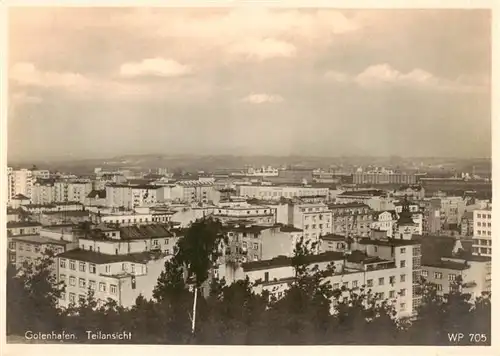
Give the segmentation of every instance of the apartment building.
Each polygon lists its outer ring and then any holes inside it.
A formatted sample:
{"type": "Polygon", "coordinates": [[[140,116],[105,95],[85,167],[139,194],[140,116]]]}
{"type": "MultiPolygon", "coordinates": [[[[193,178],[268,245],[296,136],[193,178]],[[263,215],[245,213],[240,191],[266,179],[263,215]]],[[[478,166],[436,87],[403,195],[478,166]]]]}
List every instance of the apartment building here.
{"type": "Polygon", "coordinates": [[[381,231],[385,231],[387,237],[392,237],[396,234],[398,215],[395,210],[375,212],[372,214],[373,220],[371,226],[373,230],[381,231]]]}
{"type": "Polygon", "coordinates": [[[153,185],[141,185],[119,184],[110,184],[106,186],[106,206],[109,207],[132,209],[142,206],[148,206],[153,205],[159,201],[158,196],[162,187],[153,185]]]}
{"type": "Polygon", "coordinates": [[[427,281],[435,284],[439,295],[443,295],[450,292],[455,285],[459,275],[463,284],[462,292],[471,294],[472,302],[484,292],[491,292],[491,257],[473,255],[466,249],[461,240],[450,236],[431,236],[428,235],[419,237],[422,247],[422,277],[427,281]]]}
{"type": "Polygon", "coordinates": [[[423,233],[428,234],[435,234],[440,232],[443,228],[443,224],[445,220],[444,212],[441,211],[441,202],[439,198],[433,198],[421,200],[417,202],[422,210],[423,216],[423,233]]]}
{"type": "Polygon", "coordinates": [[[318,241],[319,237],[325,235],[332,233],[332,213],[324,203],[311,203],[291,202],[287,204],[281,204],[276,206],[277,212],[277,222],[282,224],[291,226],[303,230],[303,236],[305,240],[318,241]]]}
{"type": "Polygon", "coordinates": [[[327,201],[329,194],[329,188],[321,187],[315,187],[304,185],[293,185],[289,184],[287,185],[242,185],[238,186],[238,191],[239,195],[248,198],[252,198],[266,200],[279,200],[283,198],[287,199],[298,198],[306,198],[317,197],[327,201]]]}
{"type": "Polygon", "coordinates": [[[410,174],[398,172],[387,170],[379,170],[377,171],[361,172],[357,172],[353,174],[353,183],[356,184],[416,184],[417,180],[417,176],[414,174],[410,174]]]}
{"type": "Polygon", "coordinates": [[[45,179],[39,178],[33,183],[32,194],[32,198],[31,200],[33,204],[50,204],[56,201],[56,197],[55,180],[53,179],[45,179]]]}
{"type": "Polygon", "coordinates": [[[183,202],[189,204],[197,202],[206,204],[209,203],[218,203],[220,200],[220,193],[215,188],[215,184],[212,178],[200,178],[197,180],[189,180],[179,181],[172,185],[165,186],[163,189],[164,195],[163,201],[170,201],[183,202]]]}
{"type": "Polygon", "coordinates": [[[232,259],[244,262],[249,261],[254,261],[271,259],[277,256],[292,256],[297,242],[302,234],[302,230],[290,226],[276,225],[269,226],[249,225],[232,225],[227,227],[227,234],[229,241],[225,254],[226,260],[232,259]]]}
{"type": "Polygon", "coordinates": [[[343,252],[347,250],[349,246],[349,242],[348,238],[344,235],[332,234],[328,234],[320,237],[319,253],[328,252],[343,252]]]}
{"type": "Polygon", "coordinates": [[[420,206],[416,203],[408,203],[404,201],[400,201],[395,203],[395,210],[399,217],[402,214],[405,204],[407,204],[408,211],[410,214],[411,219],[416,226],[416,229],[415,234],[420,235],[424,234],[423,233],[423,214],[420,209],[420,206]]]}
{"type": "Polygon", "coordinates": [[[88,180],[65,179],[63,180],[58,180],[54,182],[54,202],[78,202],[84,204],[87,196],[92,190],[92,183],[88,180]]]}
{"type": "Polygon", "coordinates": [[[460,223],[460,232],[461,236],[465,237],[469,237],[474,235],[474,212],[472,211],[466,211],[463,216],[460,223]]]}
{"type": "Polygon", "coordinates": [[[225,224],[231,222],[231,221],[244,220],[253,224],[273,225],[277,222],[276,213],[276,208],[270,206],[249,204],[245,202],[223,202],[225,203],[220,203],[215,207],[208,211],[212,216],[225,224]]]}
{"type": "Polygon", "coordinates": [[[104,223],[105,224],[116,224],[123,226],[144,225],[161,223],[165,224],[171,221],[171,219],[174,214],[175,213],[170,211],[166,212],[156,212],[152,211],[148,212],[144,212],[124,211],[126,212],[102,213],[92,213],[92,222],[96,224],[104,223]]]}
{"type": "Polygon", "coordinates": [[[21,169],[14,169],[8,166],[7,173],[8,202],[18,194],[21,194],[31,199],[33,183],[34,182],[33,171],[25,168],[21,169]]]}
{"type": "Polygon", "coordinates": [[[456,227],[460,224],[463,215],[465,211],[466,203],[464,197],[440,197],[441,205],[441,211],[445,219],[443,223],[445,229],[456,227]]]}
{"type": "Polygon", "coordinates": [[[178,237],[173,234],[163,225],[156,226],[126,227],[117,229],[102,227],[92,230],[92,234],[79,238],[79,248],[57,255],[58,279],[66,283],[66,290],[59,302],[62,307],[66,307],[72,304],[76,304],[85,297],[90,289],[100,304],[111,298],[116,301],[119,306],[130,307],[135,304],[136,299],[140,294],[147,299],[151,299],[153,290],[164,267],[164,262],[173,255],[178,237]]]}
{"type": "MultiPolygon", "coordinates": [[[[413,274],[420,275],[419,264],[419,258],[420,248],[418,242],[400,240],[399,242],[381,241],[372,241],[365,238],[359,245],[362,249],[348,253],[332,251],[326,252],[306,257],[310,266],[316,266],[321,270],[325,270],[329,264],[333,266],[333,273],[324,280],[330,282],[334,289],[349,288],[355,292],[363,287],[369,288],[380,301],[387,300],[395,304],[396,310],[400,316],[408,316],[413,313],[420,300],[414,294],[413,274]],[[413,261],[416,263],[414,268],[413,261]]],[[[224,276],[228,282],[249,278],[250,282],[255,283],[253,288],[256,293],[267,291],[278,299],[282,297],[294,279],[295,274],[290,257],[280,256],[271,259],[244,263],[236,267],[225,265],[219,266],[219,276],[224,276]]]]}
{"type": "Polygon", "coordinates": [[[333,221],[333,227],[332,232],[335,234],[347,236],[358,236],[369,237],[372,226],[373,218],[372,210],[366,204],[360,203],[347,203],[343,204],[329,204],[328,207],[332,213],[333,221]]]}
{"type": "Polygon", "coordinates": [[[340,204],[355,203],[362,203],[366,204],[369,200],[375,197],[385,197],[387,193],[381,190],[369,189],[345,191],[341,193],[336,196],[336,203],[340,204]]]}
{"type": "Polygon", "coordinates": [[[473,211],[473,251],[472,251],[474,255],[488,256],[491,257],[492,255],[492,213],[491,209],[477,210],[473,211]]]}
{"type": "Polygon", "coordinates": [[[33,235],[39,234],[42,225],[38,222],[26,221],[11,221],[6,223],[7,232],[7,236],[33,235]]]}
{"type": "MultiPolygon", "coordinates": [[[[388,271],[389,292],[389,299],[397,304],[396,309],[400,315],[413,315],[421,302],[421,297],[418,293],[418,289],[421,272],[422,251],[420,241],[412,239],[365,238],[356,240],[352,245],[352,249],[362,251],[368,256],[375,256],[392,262],[394,270],[388,271]],[[391,296],[398,295],[396,300],[391,296]],[[397,282],[397,289],[395,287],[397,282]]],[[[377,280],[370,278],[374,281],[369,283],[367,278],[367,287],[377,280]]],[[[381,276],[376,278],[383,278],[381,276]]]]}
{"type": "Polygon", "coordinates": [[[22,208],[26,213],[35,215],[50,212],[61,212],[80,211],[84,210],[84,205],[78,202],[74,202],[68,201],[70,202],[60,202],[48,204],[31,204],[23,205],[22,208]]]}
{"type": "Polygon", "coordinates": [[[60,239],[54,239],[45,237],[38,234],[30,234],[28,235],[24,235],[12,236],[8,238],[8,254],[9,262],[13,264],[16,268],[20,268],[24,267],[25,263],[32,264],[36,264],[40,258],[49,251],[56,255],[77,247],[77,243],[60,239]]]}

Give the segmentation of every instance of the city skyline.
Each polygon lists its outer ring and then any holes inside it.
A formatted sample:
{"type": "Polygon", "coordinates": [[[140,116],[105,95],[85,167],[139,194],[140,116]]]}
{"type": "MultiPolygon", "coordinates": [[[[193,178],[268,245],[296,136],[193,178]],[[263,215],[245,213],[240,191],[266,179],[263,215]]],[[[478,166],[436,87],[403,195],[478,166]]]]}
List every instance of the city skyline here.
{"type": "Polygon", "coordinates": [[[241,8],[227,9],[140,9],[74,8],[20,9],[10,8],[8,152],[9,160],[43,159],[60,157],[89,158],[113,157],[125,154],[174,154],[305,156],[395,156],[491,157],[491,108],[490,77],[491,55],[490,12],[485,10],[334,10],[241,8]],[[27,41],[35,35],[41,40],[27,41]]]}

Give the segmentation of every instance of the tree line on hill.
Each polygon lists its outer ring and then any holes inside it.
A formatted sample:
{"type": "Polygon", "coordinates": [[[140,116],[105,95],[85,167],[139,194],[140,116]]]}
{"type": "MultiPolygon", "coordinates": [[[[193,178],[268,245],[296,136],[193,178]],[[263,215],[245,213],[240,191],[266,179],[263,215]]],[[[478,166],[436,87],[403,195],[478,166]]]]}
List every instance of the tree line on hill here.
{"type": "Polygon", "coordinates": [[[471,302],[471,295],[462,292],[460,278],[448,294],[440,297],[435,285],[422,280],[419,292],[422,298],[417,317],[410,319],[398,319],[393,305],[387,301],[379,301],[369,288],[334,290],[330,283],[323,283],[326,272],[307,265],[306,260],[313,246],[302,240],[297,243],[292,261],[296,279],[278,300],[266,292],[259,294],[253,293],[253,285],[248,279],[229,284],[212,277],[210,271],[219,256],[220,245],[225,239],[220,223],[210,219],[203,219],[193,223],[183,238],[179,240],[177,254],[166,263],[154,289],[151,301],[139,296],[131,308],[120,307],[112,298],[103,304],[98,302],[90,289],[85,300],[78,304],[63,308],[58,307],[58,300],[66,288],[52,272],[53,256],[48,254],[35,263],[28,264],[18,271],[10,264],[7,270],[7,335],[23,335],[27,331],[47,333],[61,331],[78,335],[78,340],[72,342],[158,344],[285,345],[491,345],[491,294],[485,294],[471,302]],[[100,331],[104,333],[129,332],[133,335],[131,340],[89,341],[86,336],[86,331],[100,331]],[[205,298],[200,295],[202,283],[210,280],[209,295],[205,298]],[[192,313],[196,293],[196,314],[192,313]],[[465,335],[459,341],[455,336],[459,334],[465,335]]]}

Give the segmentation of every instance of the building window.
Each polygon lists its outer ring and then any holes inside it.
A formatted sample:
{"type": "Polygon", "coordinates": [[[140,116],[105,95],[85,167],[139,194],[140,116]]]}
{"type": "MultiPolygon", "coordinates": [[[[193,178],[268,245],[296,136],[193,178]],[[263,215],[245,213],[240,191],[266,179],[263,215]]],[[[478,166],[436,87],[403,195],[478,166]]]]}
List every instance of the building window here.
{"type": "Polygon", "coordinates": [[[79,278],[79,287],[82,288],[86,288],[86,280],[83,278],[79,278]]]}
{"type": "Polygon", "coordinates": [[[66,293],[64,292],[62,292],[60,296],[61,301],[62,300],[66,300],[66,293]]]}
{"type": "Polygon", "coordinates": [[[86,270],[86,263],[84,262],[80,262],[79,265],[79,271],[81,272],[85,272],[86,270]]]}
{"type": "Polygon", "coordinates": [[[91,290],[95,290],[96,288],[96,281],[92,280],[89,280],[89,287],[91,290]]]}
{"type": "Polygon", "coordinates": [[[392,286],[395,282],[395,276],[390,276],[389,278],[389,282],[392,286]]]}
{"type": "Polygon", "coordinates": [[[406,252],[406,248],[401,248],[400,251],[401,254],[405,254],[406,252]]]}
{"type": "Polygon", "coordinates": [[[357,288],[358,286],[358,281],[356,280],[354,281],[352,281],[352,288],[357,288]]]}
{"type": "Polygon", "coordinates": [[[437,291],[442,291],[443,290],[443,286],[441,284],[437,284],[436,287],[437,287],[437,291]]]}
{"type": "Polygon", "coordinates": [[[131,264],[131,272],[134,273],[135,273],[135,264],[131,264]]]}
{"type": "Polygon", "coordinates": [[[401,297],[402,296],[406,296],[406,289],[401,289],[400,292],[401,297]]]}
{"type": "Polygon", "coordinates": [[[395,296],[395,291],[393,290],[389,292],[389,298],[394,298],[395,296]]]}
{"type": "Polygon", "coordinates": [[[73,304],[76,302],[76,297],[75,293],[69,293],[69,302],[73,304]]]}
{"type": "Polygon", "coordinates": [[[372,287],[373,285],[373,279],[369,279],[368,281],[367,279],[367,285],[368,287],[372,287]]]}
{"type": "Polygon", "coordinates": [[[96,265],[91,263],[89,266],[89,270],[91,274],[95,274],[96,272],[96,265]]]}
{"type": "Polygon", "coordinates": [[[76,270],[76,262],[74,260],[70,260],[69,265],[71,270],[76,270]]]}
{"type": "Polygon", "coordinates": [[[85,303],[85,295],[81,295],[83,294],[79,295],[79,303],[81,304],[85,303]]]}
{"type": "Polygon", "coordinates": [[[66,268],[66,259],[60,259],[60,268],[66,268]]]}
{"type": "Polygon", "coordinates": [[[105,269],[106,273],[110,273],[111,269],[112,268],[108,265],[106,265],[105,269]]]}
{"type": "Polygon", "coordinates": [[[59,280],[65,282],[66,280],[66,275],[64,274],[60,274],[60,276],[59,280]]]}
{"type": "Polygon", "coordinates": [[[424,277],[428,277],[428,271],[426,270],[422,270],[421,275],[424,277]]]}
{"type": "Polygon", "coordinates": [[[401,260],[400,263],[400,268],[405,268],[406,266],[406,260],[401,260]]]}
{"type": "Polygon", "coordinates": [[[442,273],[440,272],[434,272],[434,278],[437,279],[442,279],[442,273]]]}
{"type": "Polygon", "coordinates": [[[400,277],[400,282],[405,282],[406,280],[406,275],[405,274],[401,274],[400,277]]]}
{"type": "Polygon", "coordinates": [[[400,303],[400,310],[403,311],[406,309],[406,303],[400,303]]]}
{"type": "Polygon", "coordinates": [[[454,274],[449,274],[448,276],[448,280],[451,281],[455,281],[456,279],[456,275],[454,274]]]}
{"type": "Polygon", "coordinates": [[[378,279],[379,286],[380,285],[384,285],[384,278],[382,277],[378,279]]]}
{"type": "Polygon", "coordinates": [[[339,289],[340,285],[339,283],[334,283],[333,286],[334,291],[335,290],[339,289]]]}
{"type": "Polygon", "coordinates": [[[260,246],[256,243],[253,244],[253,249],[258,249],[259,247],[260,246]]]}
{"type": "Polygon", "coordinates": [[[70,276],[69,281],[70,286],[76,286],[76,278],[74,276],[70,276]]]}
{"type": "Polygon", "coordinates": [[[117,294],[117,286],[113,284],[111,284],[110,287],[110,292],[113,294],[117,294]]]}
{"type": "Polygon", "coordinates": [[[99,291],[102,292],[106,292],[106,284],[104,282],[100,282],[99,285],[99,291]]]}

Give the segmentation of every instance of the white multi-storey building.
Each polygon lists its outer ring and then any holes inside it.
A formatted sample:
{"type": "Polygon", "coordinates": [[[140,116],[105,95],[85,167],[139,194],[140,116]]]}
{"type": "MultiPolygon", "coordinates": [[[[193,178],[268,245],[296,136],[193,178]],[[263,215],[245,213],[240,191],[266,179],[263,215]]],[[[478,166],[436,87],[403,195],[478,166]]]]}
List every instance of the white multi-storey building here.
{"type": "Polygon", "coordinates": [[[244,220],[256,224],[272,225],[276,223],[276,209],[275,207],[260,205],[254,205],[243,202],[225,202],[218,205],[211,210],[212,215],[223,223],[239,220],[244,220]]]}
{"type": "Polygon", "coordinates": [[[331,234],[333,230],[332,211],[328,209],[328,205],[321,203],[306,204],[304,203],[290,203],[290,204],[277,205],[277,222],[303,230],[303,235],[305,240],[318,241],[319,237],[323,235],[331,234]]]}
{"type": "Polygon", "coordinates": [[[238,187],[239,195],[248,198],[253,198],[267,200],[279,200],[282,198],[290,199],[294,198],[317,197],[321,197],[325,200],[327,200],[329,196],[329,188],[319,187],[310,187],[303,185],[299,185],[295,186],[291,185],[241,185],[238,187]]]}
{"type": "MultiPolygon", "coordinates": [[[[348,254],[344,252],[329,251],[307,257],[311,267],[316,265],[320,270],[324,270],[328,265],[333,263],[335,272],[324,280],[329,281],[334,289],[348,288],[355,292],[364,287],[371,290],[374,297],[380,301],[387,300],[394,305],[395,309],[399,316],[411,316],[421,301],[416,294],[417,286],[416,281],[420,275],[420,244],[412,240],[380,240],[364,239],[356,244],[355,250],[348,254]]],[[[262,293],[265,289],[278,299],[282,297],[289,286],[294,280],[295,272],[292,266],[291,258],[284,256],[279,256],[272,259],[245,263],[235,267],[231,265],[221,265],[218,272],[219,277],[223,277],[229,282],[249,278],[250,282],[255,283],[254,288],[255,293],[262,293]]]]}
{"type": "Polygon", "coordinates": [[[487,256],[492,257],[492,213],[491,209],[486,209],[484,210],[475,210],[473,213],[473,223],[474,227],[473,234],[473,254],[478,255],[487,256]]]}
{"type": "Polygon", "coordinates": [[[7,179],[8,191],[8,202],[16,195],[21,194],[31,199],[33,183],[34,179],[32,170],[23,168],[23,169],[14,170],[9,166],[7,171],[8,175],[7,179]]]}
{"type": "Polygon", "coordinates": [[[110,184],[106,186],[106,206],[110,207],[132,209],[142,206],[155,205],[158,201],[159,190],[163,187],[152,185],[140,185],[118,184],[110,184]]]}
{"type": "Polygon", "coordinates": [[[95,297],[101,304],[110,298],[116,301],[120,306],[127,307],[134,305],[137,297],[141,295],[147,299],[152,298],[152,293],[157,280],[164,268],[164,262],[173,255],[177,237],[163,226],[158,225],[152,231],[152,227],[129,227],[118,229],[106,228],[102,227],[90,237],[79,237],[79,248],[65,252],[56,256],[58,280],[66,283],[66,289],[59,301],[61,307],[66,307],[72,304],[76,304],[87,296],[89,289],[93,291],[95,297]]]}

